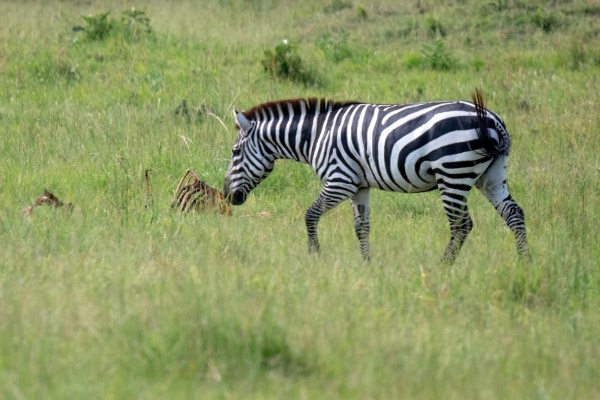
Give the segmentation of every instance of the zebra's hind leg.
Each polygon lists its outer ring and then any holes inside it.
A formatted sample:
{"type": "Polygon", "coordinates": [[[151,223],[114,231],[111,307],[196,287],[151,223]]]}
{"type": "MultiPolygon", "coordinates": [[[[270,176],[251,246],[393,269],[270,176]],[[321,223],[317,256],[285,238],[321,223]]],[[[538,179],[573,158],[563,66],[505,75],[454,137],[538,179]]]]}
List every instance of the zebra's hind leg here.
{"type": "Polygon", "coordinates": [[[308,247],[309,253],[317,253],[320,249],[317,233],[317,226],[321,216],[341,203],[349,198],[354,197],[358,189],[345,184],[338,185],[332,184],[327,184],[321,192],[319,196],[308,209],[305,215],[305,219],[308,235],[308,247]]]}
{"type": "Polygon", "coordinates": [[[507,188],[506,175],[506,166],[507,156],[503,156],[496,161],[481,177],[476,184],[477,188],[482,192],[502,217],[515,236],[518,254],[525,260],[531,260],[526,235],[526,230],[523,210],[512,198],[507,188]]]}
{"type": "Polygon", "coordinates": [[[467,196],[458,195],[442,188],[441,192],[444,208],[450,224],[451,238],[442,258],[442,262],[446,264],[452,264],[473,227],[473,223],[468,212],[467,201],[467,196]]]}
{"type": "Polygon", "coordinates": [[[366,261],[370,260],[369,237],[370,228],[369,213],[369,188],[360,189],[352,199],[352,206],[354,214],[354,223],[356,234],[360,244],[361,254],[364,260],[366,261]]]}

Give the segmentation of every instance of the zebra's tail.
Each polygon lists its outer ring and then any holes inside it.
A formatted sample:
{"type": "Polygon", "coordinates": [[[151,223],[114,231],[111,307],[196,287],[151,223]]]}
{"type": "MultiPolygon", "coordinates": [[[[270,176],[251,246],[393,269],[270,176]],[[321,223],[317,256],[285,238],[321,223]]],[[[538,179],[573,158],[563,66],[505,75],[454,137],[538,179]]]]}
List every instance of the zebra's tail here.
{"type": "Polygon", "coordinates": [[[494,128],[489,125],[490,119],[487,115],[488,111],[484,104],[483,95],[480,88],[476,88],[474,93],[472,95],[473,102],[476,110],[478,122],[477,134],[483,145],[483,151],[488,155],[494,158],[496,158],[501,155],[508,154],[510,147],[510,139],[507,132],[498,132],[498,141],[490,135],[489,128],[494,128]]]}

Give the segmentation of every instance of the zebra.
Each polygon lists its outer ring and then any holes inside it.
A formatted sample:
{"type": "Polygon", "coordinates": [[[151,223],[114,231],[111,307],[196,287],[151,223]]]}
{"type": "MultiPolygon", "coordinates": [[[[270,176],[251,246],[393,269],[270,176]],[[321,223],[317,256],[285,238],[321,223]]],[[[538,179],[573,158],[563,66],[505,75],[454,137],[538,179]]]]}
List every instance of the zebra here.
{"type": "Polygon", "coordinates": [[[251,190],[271,173],[276,159],[289,159],[309,164],[323,184],[323,190],[305,213],[309,254],[320,250],[316,226],[323,214],[350,198],[354,215],[354,225],[363,259],[370,260],[369,238],[369,189],[408,193],[418,193],[439,189],[452,236],[441,261],[447,264],[453,263],[473,225],[467,206],[467,198],[471,188],[476,186],[492,204],[514,234],[518,253],[524,259],[530,260],[523,210],[512,198],[507,188],[506,167],[511,141],[503,120],[485,107],[481,90],[473,92],[473,101],[442,101],[407,104],[371,104],[351,101],[343,102],[318,98],[281,100],[260,104],[246,111],[238,112],[233,108],[236,129],[240,130],[231,151],[231,161],[225,177],[223,194],[234,206],[243,204],[251,190]]]}

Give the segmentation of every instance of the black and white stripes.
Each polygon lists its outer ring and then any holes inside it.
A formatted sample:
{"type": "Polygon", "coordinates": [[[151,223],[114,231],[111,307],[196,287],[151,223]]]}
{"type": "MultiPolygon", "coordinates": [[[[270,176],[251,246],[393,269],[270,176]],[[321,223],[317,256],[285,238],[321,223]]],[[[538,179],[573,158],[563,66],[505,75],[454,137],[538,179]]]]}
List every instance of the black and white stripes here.
{"type": "Polygon", "coordinates": [[[507,189],[505,168],[511,140],[500,117],[485,108],[479,90],[471,102],[460,101],[421,103],[402,105],[384,105],[329,101],[322,99],[297,99],[264,103],[234,116],[240,132],[232,150],[232,160],[225,179],[224,192],[234,205],[242,204],[251,190],[270,174],[276,159],[290,159],[310,164],[325,186],[306,214],[310,251],[318,251],[317,224],[322,215],[348,198],[352,201],[356,233],[360,242],[361,252],[365,259],[369,259],[369,189],[374,188],[390,191],[413,193],[439,189],[451,229],[451,239],[444,255],[445,263],[453,261],[473,225],[468,213],[467,196],[474,185],[485,195],[515,234],[519,253],[525,257],[529,257],[522,209],[511,198],[507,189]]]}

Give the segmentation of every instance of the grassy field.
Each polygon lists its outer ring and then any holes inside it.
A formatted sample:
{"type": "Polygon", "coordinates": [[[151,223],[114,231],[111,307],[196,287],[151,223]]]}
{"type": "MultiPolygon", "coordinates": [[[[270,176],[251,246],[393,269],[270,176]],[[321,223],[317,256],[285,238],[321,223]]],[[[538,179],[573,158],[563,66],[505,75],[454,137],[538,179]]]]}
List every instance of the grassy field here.
{"type": "Polygon", "coordinates": [[[216,0],[202,1],[3,1],[0,7],[0,399],[242,398],[600,399],[600,140],[600,4],[598,0],[396,1],[329,0],[321,1],[216,0]],[[321,255],[307,255],[304,213],[321,189],[309,166],[284,161],[229,218],[216,214],[184,215],[169,209],[173,191],[185,168],[193,168],[210,185],[221,187],[235,136],[230,106],[244,109],[272,99],[311,96],[385,103],[469,98],[476,85],[483,88],[489,107],[503,117],[514,139],[507,172],[511,192],[525,211],[533,263],[519,262],[513,236],[480,192],[473,191],[469,204],[475,227],[453,267],[439,264],[450,233],[438,192],[410,195],[372,193],[371,263],[361,262],[349,202],[325,216],[320,224],[321,255]],[[46,188],[74,206],[71,211],[38,206],[28,218],[21,211],[46,188]],[[268,58],[285,39],[297,74],[271,73],[263,64],[278,66],[278,58],[268,58]],[[146,209],[144,170],[154,168],[150,176],[151,202],[146,209]],[[183,99],[188,105],[188,115],[174,114],[183,99]]]}

